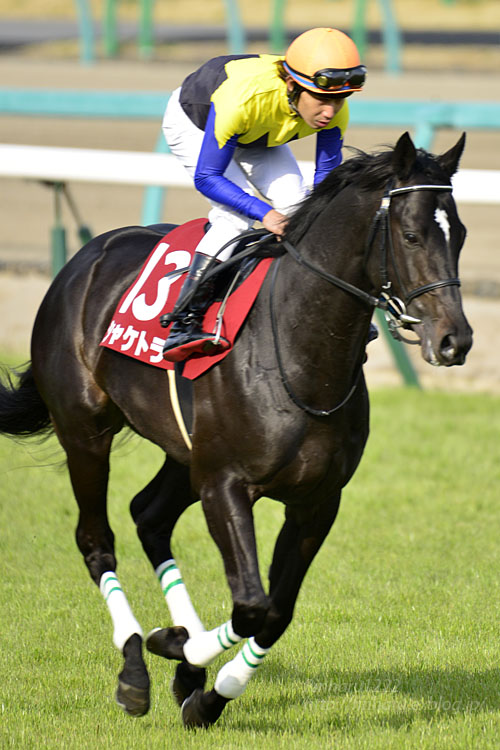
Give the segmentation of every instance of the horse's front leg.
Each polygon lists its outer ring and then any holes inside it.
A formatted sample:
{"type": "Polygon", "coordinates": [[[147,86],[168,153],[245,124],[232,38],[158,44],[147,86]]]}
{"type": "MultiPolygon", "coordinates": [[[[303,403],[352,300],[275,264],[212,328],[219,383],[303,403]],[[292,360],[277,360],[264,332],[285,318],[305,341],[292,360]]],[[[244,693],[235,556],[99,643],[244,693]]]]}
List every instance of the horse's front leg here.
{"type": "MultiPolygon", "coordinates": [[[[251,636],[263,627],[270,605],[270,601],[264,590],[259,573],[252,506],[253,500],[241,482],[229,480],[213,486],[205,486],[200,495],[209,530],[221,553],[229,586],[232,594],[233,608],[231,621],[210,632],[196,635],[184,644],[183,651],[188,662],[200,665],[208,663],[218,654],[234,645],[244,637],[251,636]]],[[[218,719],[229,699],[215,690],[206,693],[197,688],[182,705],[183,720],[186,726],[208,726],[218,719]]]]}
{"type": "Polygon", "coordinates": [[[228,701],[240,696],[273,644],[279,639],[292,619],[295,603],[306,572],[334,522],[340,502],[340,492],[315,510],[288,509],[285,521],[276,544],[270,571],[270,607],[259,631],[245,643],[239,653],[218,672],[213,691],[206,693],[197,689],[184,703],[182,709],[183,723],[188,727],[207,727],[217,719],[228,701]]]}
{"type": "Polygon", "coordinates": [[[209,530],[222,555],[227,581],[231,590],[233,605],[231,623],[234,634],[241,638],[251,636],[260,630],[268,613],[270,602],[263,588],[258,563],[253,514],[252,509],[254,501],[245,487],[240,481],[226,480],[205,488],[201,494],[202,504],[209,530]]]}
{"type": "Polygon", "coordinates": [[[188,468],[177,463],[167,455],[165,461],[158,473],[144,489],[135,496],[130,505],[130,511],[136,525],[139,538],[157,576],[173,621],[174,625],[186,631],[186,637],[205,630],[203,625],[191,601],[172,552],[171,541],[174,528],[181,515],[194,501],[191,491],[188,468]]]}
{"type": "Polygon", "coordinates": [[[335,520],[340,504],[341,490],[329,497],[316,509],[287,508],[285,521],[277,540],[269,573],[269,585],[271,606],[261,631],[255,636],[262,648],[270,648],[282,635],[292,620],[295,604],[305,576],[314,558],[321,547],[335,520]]]}

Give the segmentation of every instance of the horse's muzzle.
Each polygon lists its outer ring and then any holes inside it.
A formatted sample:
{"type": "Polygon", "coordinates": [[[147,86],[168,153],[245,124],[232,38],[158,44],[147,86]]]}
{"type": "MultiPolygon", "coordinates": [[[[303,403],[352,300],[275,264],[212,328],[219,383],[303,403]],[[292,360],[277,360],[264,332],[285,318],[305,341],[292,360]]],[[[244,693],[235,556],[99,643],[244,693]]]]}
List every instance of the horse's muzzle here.
{"type": "Polygon", "coordinates": [[[472,346],[473,341],[472,330],[466,321],[463,330],[450,332],[434,337],[426,335],[422,336],[422,356],[426,361],[435,366],[445,366],[447,367],[464,364],[468,353],[472,346]]]}

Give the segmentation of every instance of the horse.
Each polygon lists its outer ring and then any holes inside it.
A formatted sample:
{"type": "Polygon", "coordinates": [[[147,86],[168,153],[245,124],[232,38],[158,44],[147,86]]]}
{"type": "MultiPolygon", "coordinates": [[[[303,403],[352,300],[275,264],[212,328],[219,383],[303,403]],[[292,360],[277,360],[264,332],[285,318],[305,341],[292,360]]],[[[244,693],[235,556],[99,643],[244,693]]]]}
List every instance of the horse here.
{"type": "Polygon", "coordinates": [[[207,727],[216,722],[228,702],[242,695],[248,682],[292,620],[294,607],[304,576],[336,519],[342,491],[360,463],[369,432],[369,399],[363,372],[370,322],[375,306],[384,309],[396,332],[408,328],[417,335],[424,361],[437,366],[462,365],[472,344],[472,331],[463,312],[457,263],[466,232],[458,216],[451,184],[465,145],[465,132],[451,149],[439,156],[416,148],[407,132],[394,145],[369,154],[358,150],[319,184],[296,210],[281,241],[269,238],[277,253],[231,353],[193,383],[193,422],[191,450],[182,438],[169,401],[165,372],[100,346],[115,307],[162,235],[157,228],[132,226],[109,231],[86,244],[57,275],[40,306],[33,329],[31,360],[22,370],[3,379],[0,391],[0,432],[22,436],[55,432],[63,448],[79,513],[75,539],[91,577],[102,593],[113,622],[113,641],[124,657],[115,698],[128,714],[139,717],[148,711],[150,682],[143,655],[144,639],[149,652],[177,661],[172,687],[185,727],[207,727]],[[108,521],[106,499],[112,440],[125,426],[162,448],[166,459],[156,476],[132,500],[130,508],[142,546],[161,583],[173,624],[144,636],[117,577],[113,533],[108,521]],[[220,552],[232,599],[231,620],[207,631],[191,601],[171,549],[172,530],[187,507],[200,500],[208,528],[220,552]],[[266,589],[260,577],[252,508],[263,495],[284,504],[284,523],[277,537],[266,589]],[[211,689],[205,689],[207,664],[240,643],[236,656],[221,667],[211,689]]]}

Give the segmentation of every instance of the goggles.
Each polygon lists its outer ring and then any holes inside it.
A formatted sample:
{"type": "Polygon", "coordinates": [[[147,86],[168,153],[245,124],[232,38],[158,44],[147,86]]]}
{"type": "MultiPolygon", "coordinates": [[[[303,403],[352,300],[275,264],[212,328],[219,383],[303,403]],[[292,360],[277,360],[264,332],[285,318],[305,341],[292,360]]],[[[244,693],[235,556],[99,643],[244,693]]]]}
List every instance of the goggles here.
{"type": "Polygon", "coordinates": [[[296,80],[300,83],[300,78],[308,80],[303,83],[311,82],[319,89],[323,91],[341,90],[346,86],[350,89],[357,89],[362,87],[366,79],[366,68],[363,64],[353,68],[341,69],[323,69],[316,72],[313,76],[309,76],[299,73],[284,62],[285,69],[296,80]]]}

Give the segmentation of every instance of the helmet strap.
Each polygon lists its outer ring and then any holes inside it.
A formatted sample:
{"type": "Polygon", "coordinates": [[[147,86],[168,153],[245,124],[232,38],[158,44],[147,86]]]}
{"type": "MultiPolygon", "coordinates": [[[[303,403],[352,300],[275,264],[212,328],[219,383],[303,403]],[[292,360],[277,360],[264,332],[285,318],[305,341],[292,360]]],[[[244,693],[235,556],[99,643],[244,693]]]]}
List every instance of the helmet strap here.
{"type": "Polygon", "coordinates": [[[287,97],[289,105],[292,111],[296,114],[300,116],[296,105],[301,92],[303,91],[302,87],[295,82],[293,88],[290,92],[287,88],[287,97]]]}

